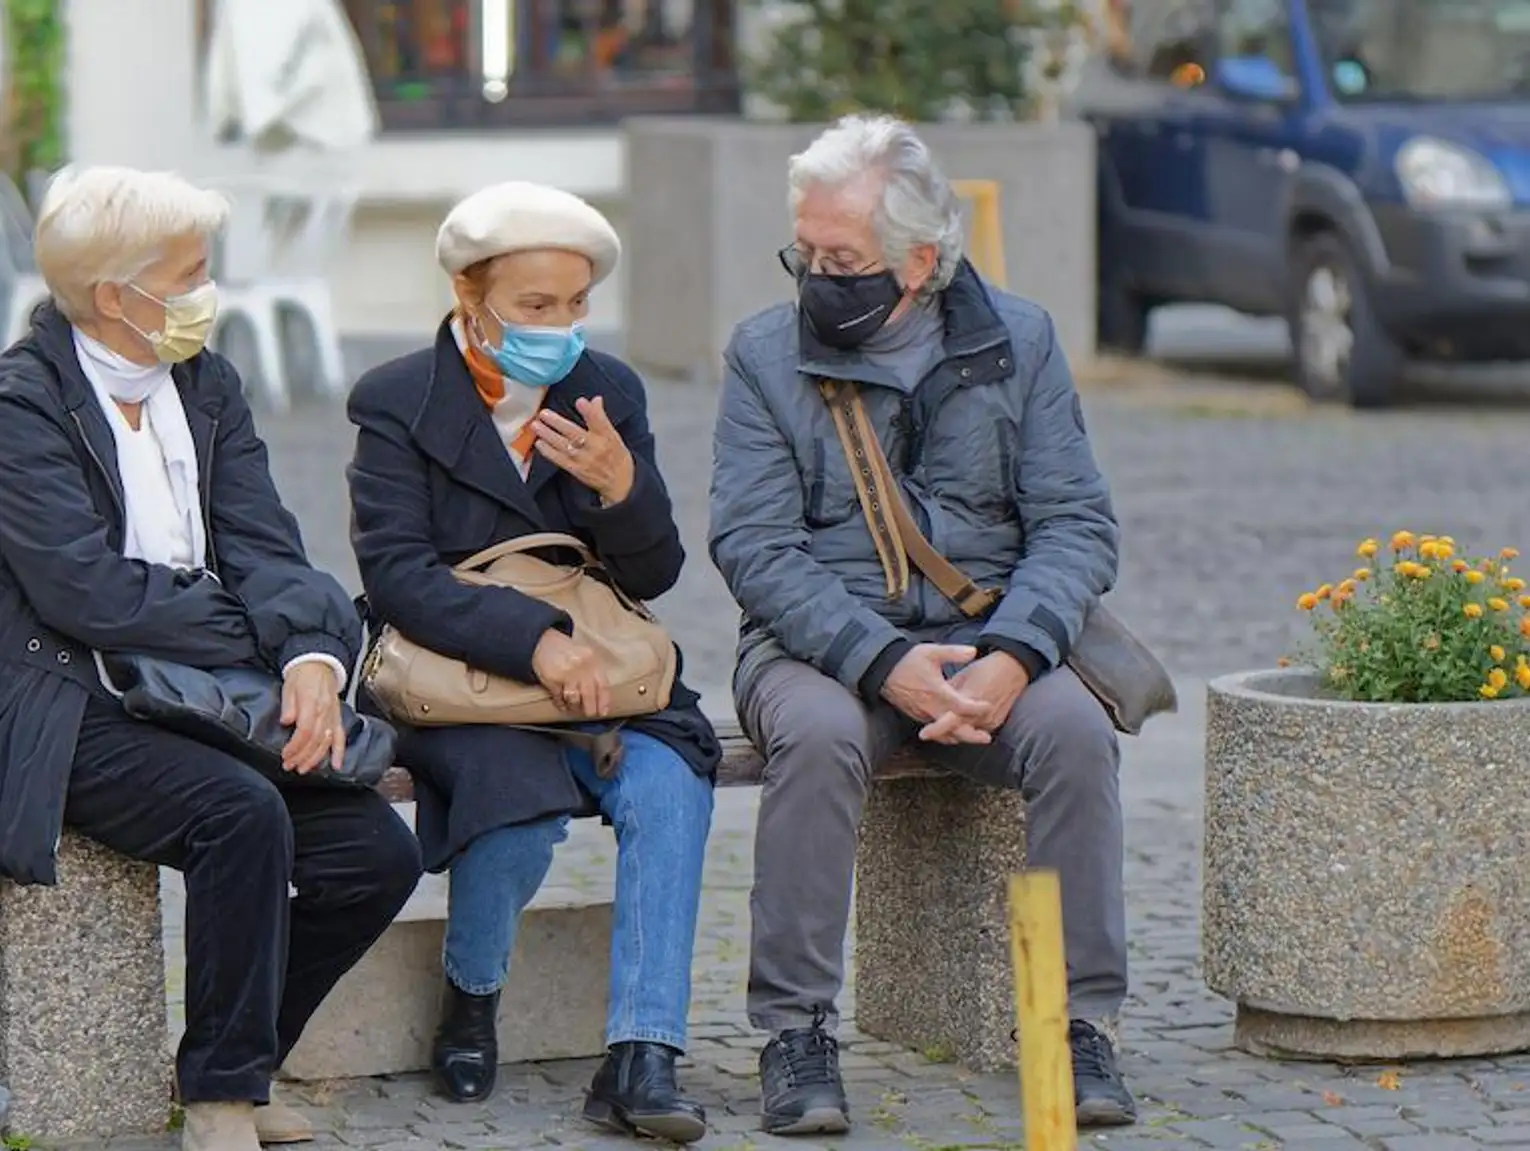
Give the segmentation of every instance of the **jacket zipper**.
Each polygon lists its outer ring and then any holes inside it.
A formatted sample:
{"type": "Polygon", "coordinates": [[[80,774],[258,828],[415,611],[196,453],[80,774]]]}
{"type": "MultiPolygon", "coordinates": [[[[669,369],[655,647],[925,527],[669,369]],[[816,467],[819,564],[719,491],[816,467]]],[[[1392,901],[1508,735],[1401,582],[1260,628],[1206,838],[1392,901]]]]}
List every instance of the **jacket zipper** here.
{"type": "Polygon", "coordinates": [[[215,448],[220,422],[217,418],[213,418],[211,424],[211,435],[208,442],[207,458],[203,467],[204,474],[199,478],[199,496],[201,504],[200,512],[204,522],[206,568],[215,576],[219,576],[219,567],[214,540],[210,513],[211,487],[211,475],[215,448]]]}
{"type": "Polygon", "coordinates": [[[74,423],[89,456],[105,480],[119,514],[125,518],[126,512],[123,497],[119,494],[117,485],[111,472],[95,449],[77,413],[72,410],[68,413],[74,423]]]}
{"type": "MultiPolygon", "coordinates": [[[[95,449],[78,415],[74,410],[70,410],[69,415],[77,430],[88,455],[105,481],[119,515],[125,519],[126,515],[124,498],[119,494],[111,472],[95,449]]],[[[53,845],[52,857],[56,862],[61,847],[62,831],[53,845]]],[[[98,662],[98,674],[103,670],[99,662],[99,654],[93,652],[98,662]]],[[[62,824],[62,811],[58,815],[62,824]]]]}

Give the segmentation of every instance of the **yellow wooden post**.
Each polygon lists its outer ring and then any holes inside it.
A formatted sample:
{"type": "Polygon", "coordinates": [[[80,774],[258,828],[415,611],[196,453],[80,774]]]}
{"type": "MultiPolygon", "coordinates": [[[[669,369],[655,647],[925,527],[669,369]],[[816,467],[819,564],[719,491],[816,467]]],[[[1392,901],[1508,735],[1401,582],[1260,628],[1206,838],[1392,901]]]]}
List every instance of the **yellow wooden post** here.
{"type": "Polygon", "coordinates": [[[973,220],[972,237],[969,247],[969,257],[981,275],[997,287],[1008,287],[1000,209],[1000,186],[996,180],[954,180],[951,185],[958,196],[971,202],[973,206],[973,220]]]}
{"type": "Polygon", "coordinates": [[[1056,871],[1029,871],[1009,878],[1010,923],[1018,1032],[1019,1066],[1027,1151],[1077,1151],[1076,1115],[1068,1032],[1067,983],[1062,928],[1060,885],[1056,871]]]}

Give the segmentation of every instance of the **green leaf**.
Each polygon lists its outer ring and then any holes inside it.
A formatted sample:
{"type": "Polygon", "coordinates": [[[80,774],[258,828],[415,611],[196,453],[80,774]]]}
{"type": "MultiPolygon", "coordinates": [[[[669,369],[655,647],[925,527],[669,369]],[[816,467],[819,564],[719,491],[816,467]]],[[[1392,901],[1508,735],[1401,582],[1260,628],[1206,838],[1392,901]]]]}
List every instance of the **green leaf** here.
{"type": "Polygon", "coordinates": [[[65,162],[63,70],[65,55],[65,30],[61,0],[5,0],[0,5],[0,18],[4,18],[8,63],[8,89],[0,99],[0,109],[5,109],[5,122],[0,124],[0,165],[19,187],[26,188],[26,174],[36,169],[52,172],[65,162]]]}

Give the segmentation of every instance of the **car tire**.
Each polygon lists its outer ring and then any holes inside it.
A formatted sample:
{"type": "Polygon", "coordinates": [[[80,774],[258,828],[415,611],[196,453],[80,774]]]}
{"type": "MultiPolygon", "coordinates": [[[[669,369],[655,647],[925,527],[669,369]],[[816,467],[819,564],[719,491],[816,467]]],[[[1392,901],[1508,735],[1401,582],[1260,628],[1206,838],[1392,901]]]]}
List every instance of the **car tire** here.
{"type": "Polygon", "coordinates": [[[1118,274],[1114,274],[1102,269],[1099,280],[1097,306],[1097,342],[1101,350],[1139,356],[1146,348],[1151,305],[1146,299],[1129,288],[1118,274]]]}
{"type": "Polygon", "coordinates": [[[1289,322],[1297,382],[1313,401],[1347,404],[1357,408],[1380,408],[1393,404],[1407,360],[1400,346],[1380,324],[1370,299],[1369,287],[1347,244],[1337,234],[1325,232],[1300,239],[1294,247],[1290,279],[1289,322]]]}

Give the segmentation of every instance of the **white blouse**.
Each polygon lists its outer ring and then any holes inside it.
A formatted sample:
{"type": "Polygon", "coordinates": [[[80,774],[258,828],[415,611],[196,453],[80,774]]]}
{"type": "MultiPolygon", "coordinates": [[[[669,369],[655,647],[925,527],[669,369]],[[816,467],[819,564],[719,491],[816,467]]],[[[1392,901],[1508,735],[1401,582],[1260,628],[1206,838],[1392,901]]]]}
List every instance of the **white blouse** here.
{"type": "MultiPolygon", "coordinates": [[[[195,570],[204,567],[206,546],[195,448],[169,365],[138,366],[77,329],[73,332],[78,361],[111,427],[117,451],[117,464],[125,501],[124,554],[128,557],[175,568],[195,570]],[[134,430],[118,403],[139,403],[139,426],[134,430]]],[[[319,660],[331,667],[342,690],[349,676],[342,662],[327,653],[314,652],[293,658],[282,670],[284,674],[295,665],[319,660]]]]}

